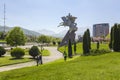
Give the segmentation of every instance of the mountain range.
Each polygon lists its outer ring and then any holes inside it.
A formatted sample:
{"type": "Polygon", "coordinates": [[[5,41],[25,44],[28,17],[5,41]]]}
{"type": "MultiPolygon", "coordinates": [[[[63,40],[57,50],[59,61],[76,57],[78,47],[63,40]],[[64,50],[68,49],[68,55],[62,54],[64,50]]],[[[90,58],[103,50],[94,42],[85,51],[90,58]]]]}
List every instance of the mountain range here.
{"type": "MultiPolygon", "coordinates": [[[[45,35],[56,37],[61,38],[63,38],[67,32],[67,30],[64,30],[58,33],[56,33],[53,31],[45,29],[37,30],[39,31],[34,31],[23,28],[21,28],[26,35],[36,36],[45,35]]],[[[82,31],[78,30],[77,32],[76,30],[76,37],[77,39],[78,35],[83,35],[83,31],[82,33],[83,29],[82,31]]],[[[15,27],[10,27],[6,26],[5,29],[6,33],[7,32],[15,27]]],[[[4,29],[4,27],[2,26],[0,26],[0,31],[1,33],[4,29]]]]}
{"type": "MultiPolygon", "coordinates": [[[[40,33],[30,30],[22,28],[21,29],[23,30],[24,34],[33,36],[37,36],[42,35],[40,33]]],[[[15,27],[10,27],[6,26],[5,28],[5,32],[7,32],[15,27]]],[[[4,31],[4,27],[2,26],[0,26],[0,32],[3,32],[4,31]]]]}
{"type": "MultiPolygon", "coordinates": [[[[56,32],[49,30],[44,29],[37,31],[42,34],[51,36],[56,37],[63,38],[66,34],[68,30],[64,30],[58,33],[54,33],[56,32]]],[[[77,39],[78,35],[81,35],[82,36],[84,32],[84,30],[82,30],[78,29],[75,33],[76,33],[76,37],[77,39]]]]}
{"type": "Polygon", "coordinates": [[[58,33],[56,33],[53,31],[45,29],[40,30],[38,32],[42,34],[55,37],[61,38],[65,37],[64,36],[67,32],[67,30],[62,31],[58,33]]]}

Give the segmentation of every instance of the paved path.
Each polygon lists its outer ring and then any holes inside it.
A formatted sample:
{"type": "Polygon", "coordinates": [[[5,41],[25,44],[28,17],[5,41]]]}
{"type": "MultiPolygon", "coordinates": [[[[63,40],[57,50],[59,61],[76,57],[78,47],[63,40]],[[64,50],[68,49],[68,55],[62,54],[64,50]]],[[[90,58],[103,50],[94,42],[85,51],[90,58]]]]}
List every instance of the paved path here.
{"type": "MultiPolygon", "coordinates": [[[[49,62],[50,62],[63,57],[61,53],[58,51],[57,52],[57,47],[45,47],[45,49],[49,50],[51,53],[51,55],[46,57],[43,57],[43,64],[49,62]]],[[[36,61],[31,61],[33,62],[29,62],[17,64],[6,66],[0,67],[0,72],[11,70],[20,68],[32,66],[36,65],[36,61]]]]}

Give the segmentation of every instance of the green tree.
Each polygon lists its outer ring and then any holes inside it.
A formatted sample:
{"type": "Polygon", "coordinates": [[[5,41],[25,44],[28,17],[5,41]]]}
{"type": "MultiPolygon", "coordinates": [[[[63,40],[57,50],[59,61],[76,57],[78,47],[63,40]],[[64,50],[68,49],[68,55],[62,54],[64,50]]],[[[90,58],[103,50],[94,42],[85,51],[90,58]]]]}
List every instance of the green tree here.
{"type": "Polygon", "coordinates": [[[37,36],[31,35],[26,35],[27,39],[27,42],[37,42],[37,36]]]}
{"type": "Polygon", "coordinates": [[[112,49],[113,49],[113,43],[114,39],[113,41],[114,36],[113,32],[114,34],[114,27],[112,27],[111,30],[110,35],[110,39],[109,48],[112,49]]]}
{"type": "Polygon", "coordinates": [[[90,32],[88,28],[87,31],[87,38],[89,49],[91,49],[91,41],[90,32]]]}
{"type": "Polygon", "coordinates": [[[56,44],[56,42],[54,40],[53,43],[54,47],[56,44]]]}
{"type": "Polygon", "coordinates": [[[42,35],[38,37],[38,42],[43,43],[50,43],[51,41],[49,36],[42,35]]]}
{"type": "Polygon", "coordinates": [[[83,39],[83,54],[85,55],[89,55],[90,53],[91,43],[89,30],[87,30],[84,32],[83,39]]]}
{"type": "Polygon", "coordinates": [[[114,40],[113,43],[113,50],[117,52],[119,52],[120,50],[120,24],[116,24],[115,23],[114,28],[113,37],[114,35],[113,40],[114,40]]]}
{"type": "Polygon", "coordinates": [[[0,39],[4,39],[4,33],[2,32],[0,32],[0,39]]]}
{"type": "Polygon", "coordinates": [[[39,55],[40,53],[39,48],[36,46],[32,46],[30,50],[29,51],[29,55],[31,55],[35,60],[35,57],[39,55]]]}
{"type": "Polygon", "coordinates": [[[8,44],[12,46],[23,45],[25,44],[26,40],[26,38],[23,32],[20,28],[21,27],[14,27],[7,35],[6,39],[7,43],[8,44]]]}
{"type": "Polygon", "coordinates": [[[6,50],[2,47],[0,45],[0,57],[6,53],[6,50]]]}
{"type": "Polygon", "coordinates": [[[97,50],[98,50],[100,46],[99,41],[97,41],[97,50]]]}
{"type": "Polygon", "coordinates": [[[118,32],[119,30],[117,37],[118,35],[118,47],[120,52],[120,24],[118,24],[118,32]]]}
{"type": "Polygon", "coordinates": [[[71,58],[72,58],[72,47],[71,40],[69,38],[68,47],[68,57],[71,58]]]}

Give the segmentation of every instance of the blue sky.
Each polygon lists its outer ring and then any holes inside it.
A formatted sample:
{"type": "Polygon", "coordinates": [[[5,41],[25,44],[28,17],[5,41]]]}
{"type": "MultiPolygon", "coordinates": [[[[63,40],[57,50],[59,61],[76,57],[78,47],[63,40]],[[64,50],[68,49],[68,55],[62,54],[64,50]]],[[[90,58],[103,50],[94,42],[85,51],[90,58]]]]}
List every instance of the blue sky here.
{"type": "Polygon", "coordinates": [[[76,24],[77,22],[77,26],[79,29],[79,31],[83,31],[88,28],[91,30],[92,30],[92,28],[93,24],[100,23],[110,23],[110,27],[111,26],[115,23],[120,23],[120,0],[0,0],[0,25],[3,25],[3,5],[5,2],[6,6],[6,25],[9,26],[13,27],[14,26],[20,26],[24,28],[37,31],[42,29],[46,29],[51,30],[57,32],[59,32],[65,29],[69,29],[68,28],[60,27],[56,27],[58,26],[61,21],[62,23],[61,17],[64,16],[68,15],[68,13],[71,13],[72,15],[77,17],[76,24]]]}

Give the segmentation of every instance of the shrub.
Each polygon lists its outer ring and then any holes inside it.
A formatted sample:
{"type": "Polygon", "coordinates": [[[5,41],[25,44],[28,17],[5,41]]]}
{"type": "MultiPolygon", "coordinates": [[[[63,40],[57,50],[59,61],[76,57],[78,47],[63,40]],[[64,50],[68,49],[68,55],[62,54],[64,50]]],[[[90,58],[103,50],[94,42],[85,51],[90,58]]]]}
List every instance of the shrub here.
{"type": "Polygon", "coordinates": [[[53,43],[54,47],[56,44],[56,42],[54,40],[53,43]]]}
{"type": "Polygon", "coordinates": [[[100,50],[96,49],[92,49],[90,52],[90,55],[94,55],[92,56],[99,55],[109,53],[112,51],[103,49],[100,50]]]}
{"type": "Polygon", "coordinates": [[[36,56],[40,54],[40,52],[37,46],[32,46],[30,50],[29,51],[29,55],[30,55],[35,59],[36,56]]]}
{"type": "Polygon", "coordinates": [[[6,50],[2,47],[0,45],[0,57],[6,53],[6,50]]]}
{"type": "Polygon", "coordinates": [[[61,42],[60,41],[56,42],[58,43],[59,46],[61,42]]]}
{"type": "Polygon", "coordinates": [[[97,45],[97,49],[99,49],[100,45],[98,40],[97,45]]]}
{"type": "Polygon", "coordinates": [[[11,56],[17,58],[17,59],[22,58],[25,54],[24,50],[20,48],[15,48],[11,50],[11,56]]]}

